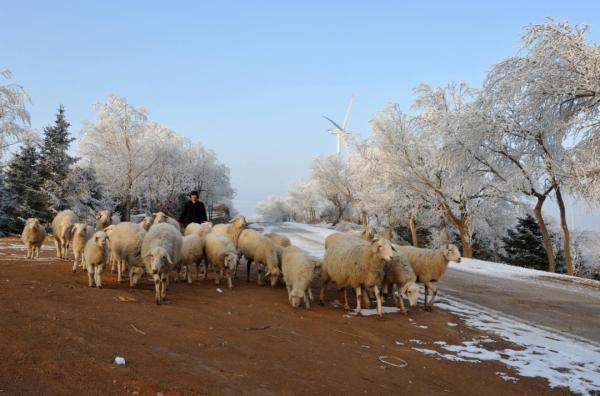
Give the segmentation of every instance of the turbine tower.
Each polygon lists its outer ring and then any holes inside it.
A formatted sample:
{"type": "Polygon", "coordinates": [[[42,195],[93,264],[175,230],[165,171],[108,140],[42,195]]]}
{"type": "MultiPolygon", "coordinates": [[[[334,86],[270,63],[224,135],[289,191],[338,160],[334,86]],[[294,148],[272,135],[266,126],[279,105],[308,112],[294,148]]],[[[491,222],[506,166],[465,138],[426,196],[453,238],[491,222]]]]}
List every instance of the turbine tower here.
{"type": "Polygon", "coordinates": [[[354,93],[350,99],[343,121],[342,126],[341,126],[330,118],[323,115],[323,117],[329,121],[334,127],[327,131],[331,134],[336,135],[336,154],[338,158],[340,158],[341,152],[341,145],[342,141],[341,140],[344,134],[348,133],[347,128],[348,121],[351,110],[355,96],[354,93]]]}

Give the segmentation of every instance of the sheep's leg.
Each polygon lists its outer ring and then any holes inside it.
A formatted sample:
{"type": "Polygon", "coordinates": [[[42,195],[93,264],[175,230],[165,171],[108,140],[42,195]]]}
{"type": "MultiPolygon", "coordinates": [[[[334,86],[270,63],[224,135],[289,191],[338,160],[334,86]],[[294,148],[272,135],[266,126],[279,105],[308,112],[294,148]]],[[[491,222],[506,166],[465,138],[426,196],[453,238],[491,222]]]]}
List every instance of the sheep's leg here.
{"type": "Polygon", "coordinates": [[[96,287],[101,288],[102,288],[102,281],[101,276],[103,269],[104,265],[102,264],[95,267],[95,279],[96,287]]]}
{"type": "Polygon", "coordinates": [[[345,287],[341,289],[343,299],[344,303],[344,306],[345,310],[349,311],[350,309],[350,307],[348,302],[347,291],[347,287],[346,289],[345,287]]]}
{"type": "Polygon", "coordinates": [[[161,280],[158,275],[154,275],[155,295],[155,301],[157,305],[160,305],[161,303],[161,280]]]}
{"type": "Polygon", "coordinates": [[[288,299],[291,305],[292,302],[291,295],[291,293],[292,289],[290,285],[288,284],[286,284],[286,287],[288,295],[288,299]]]}
{"type": "MultiPolygon", "coordinates": [[[[122,280],[122,276],[123,272],[125,267],[126,269],[126,263],[125,259],[121,259],[121,260],[116,261],[117,273],[117,279],[118,283],[121,283],[122,280]]],[[[113,260],[113,273],[114,271],[115,263],[113,260]]]]}
{"type": "Polygon", "coordinates": [[[191,266],[186,267],[187,270],[186,271],[187,282],[188,284],[192,284],[193,282],[191,270],[191,266]]]}
{"type": "Polygon", "coordinates": [[[304,300],[306,309],[310,309],[310,302],[311,298],[309,298],[309,293],[310,289],[307,290],[309,291],[305,291],[304,296],[304,300]]]}
{"type": "Polygon", "coordinates": [[[368,309],[369,308],[371,307],[371,301],[370,296],[367,289],[365,288],[364,292],[362,294],[361,301],[363,306],[368,309]]]}
{"type": "Polygon", "coordinates": [[[314,299],[312,291],[310,287],[307,290],[308,295],[311,301],[314,301],[314,299]]]}
{"type": "Polygon", "coordinates": [[[168,280],[168,275],[166,281],[164,280],[166,279],[161,279],[161,288],[160,292],[161,296],[160,295],[161,299],[162,302],[166,301],[166,292],[168,288],[169,283],[168,280]]]}
{"type": "Polygon", "coordinates": [[[324,298],[325,290],[329,281],[328,273],[322,270],[321,275],[321,287],[319,297],[319,303],[320,305],[324,305],[324,298]]]}
{"type": "Polygon", "coordinates": [[[260,285],[264,285],[263,275],[262,273],[263,265],[260,263],[256,263],[257,273],[257,284],[260,285]]]}
{"type": "Polygon", "coordinates": [[[373,287],[373,291],[375,295],[377,306],[377,312],[379,317],[381,318],[382,316],[382,300],[380,291],[378,286],[376,285],[374,286],[373,287]]]}
{"type": "Polygon", "coordinates": [[[437,292],[437,287],[432,284],[431,282],[427,282],[426,285],[426,289],[428,286],[430,290],[431,288],[432,294],[432,296],[428,306],[426,303],[425,309],[428,311],[432,311],[433,307],[433,304],[436,298],[437,292]]]}
{"type": "Polygon", "coordinates": [[[249,260],[248,258],[247,263],[247,282],[250,282],[250,271],[253,260],[249,260]]]}
{"type": "Polygon", "coordinates": [[[215,271],[215,285],[219,285],[220,283],[220,278],[222,275],[222,270],[219,270],[215,271]]]}
{"type": "Polygon", "coordinates": [[[228,288],[231,290],[233,287],[232,281],[232,277],[233,276],[229,275],[227,277],[228,284],[228,288]]]}
{"type": "Polygon", "coordinates": [[[424,306],[425,310],[427,310],[428,302],[428,296],[429,290],[428,283],[425,283],[424,286],[424,306]]]}
{"type": "Polygon", "coordinates": [[[407,311],[404,304],[404,295],[406,292],[406,288],[407,284],[400,289],[398,291],[398,295],[397,306],[400,307],[401,311],[404,315],[407,315],[407,311]]]}
{"type": "Polygon", "coordinates": [[[94,277],[94,269],[90,264],[86,264],[87,268],[87,272],[89,284],[89,287],[93,287],[94,285],[95,280],[94,277]]]}
{"type": "Polygon", "coordinates": [[[40,252],[41,248],[42,247],[38,246],[35,248],[36,258],[37,259],[39,259],[40,252]]]}
{"type": "Polygon", "coordinates": [[[356,315],[361,315],[361,307],[362,293],[362,289],[360,286],[355,288],[356,298],[357,302],[356,303],[356,315]]]}
{"type": "Polygon", "coordinates": [[[77,253],[75,253],[74,256],[74,261],[72,269],[73,274],[74,273],[76,272],[79,259],[79,257],[77,253]]]}
{"type": "Polygon", "coordinates": [[[54,239],[54,242],[56,250],[56,257],[59,258],[60,258],[61,248],[60,243],[57,237],[56,236],[52,239],[54,239]]]}

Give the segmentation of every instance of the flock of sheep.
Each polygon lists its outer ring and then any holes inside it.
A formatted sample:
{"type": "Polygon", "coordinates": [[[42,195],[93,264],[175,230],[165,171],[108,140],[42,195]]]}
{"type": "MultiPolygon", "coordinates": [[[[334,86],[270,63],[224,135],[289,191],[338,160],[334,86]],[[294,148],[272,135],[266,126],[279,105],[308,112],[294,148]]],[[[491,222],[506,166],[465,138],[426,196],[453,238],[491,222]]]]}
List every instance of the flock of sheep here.
{"type": "MultiPolygon", "coordinates": [[[[102,287],[102,271],[110,263],[119,283],[127,272],[132,289],[145,274],[151,276],[155,286],[155,301],[157,305],[165,301],[170,279],[193,282],[192,269],[198,279],[202,276],[206,281],[209,270],[213,270],[216,284],[226,278],[230,290],[236,277],[238,263],[246,263],[248,282],[253,263],[257,273],[257,283],[262,286],[267,278],[270,285],[275,286],[281,278],[286,286],[290,304],[296,308],[303,302],[308,310],[313,298],[310,285],[320,269],[321,287],[319,301],[323,305],[325,290],[331,280],[343,292],[344,308],[349,310],[347,288],[353,289],[356,295],[356,313],[360,314],[361,308],[370,306],[369,290],[373,294],[377,303],[377,314],[382,316],[382,299],[391,294],[403,313],[407,312],[404,303],[405,296],[411,307],[416,305],[419,292],[418,281],[425,286],[425,310],[431,310],[437,293],[434,283],[443,276],[449,261],[461,262],[460,253],[455,245],[446,244],[435,250],[397,245],[377,236],[371,226],[359,231],[330,234],[325,241],[325,254],[322,262],[291,244],[287,237],[274,233],[264,234],[249,227],[244,216],[237,216],[227,224],[191,223],[181,232],[179,222],[161,212],[143,218],[139,223],[127,222],[112,224],[110,211],[102,210],[96,214],[97,223],[95,227],[78,222],[77,216],[69,209],[57,214],[52,223],[52,227],[57,257],[67,260],[69,248],[73,251],[73,273],[80,267],[87,271],[90,287],[102,287]],[[433,295],[428,302],[429,290],[433,295]]],[[[21,237],[27,249],[27,258],[39,257],[39,250],[46,236],[46,231],[37,218],[27,220],[21,237]]]]}

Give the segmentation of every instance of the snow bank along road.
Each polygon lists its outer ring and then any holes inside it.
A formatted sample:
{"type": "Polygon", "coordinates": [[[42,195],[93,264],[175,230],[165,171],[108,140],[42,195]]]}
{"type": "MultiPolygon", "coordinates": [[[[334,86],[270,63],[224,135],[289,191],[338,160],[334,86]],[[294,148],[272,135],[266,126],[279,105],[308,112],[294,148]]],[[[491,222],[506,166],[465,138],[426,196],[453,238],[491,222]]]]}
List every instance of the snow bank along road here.
{"type": "MultiPolygon", "coordinates": [[[[453,312],[463,319],[467,325],[497,334],[524,349],[489,352],[483,346],[485,339],[465,345],[446,345],[442,340],[433,348],[414,348],[435,358],[463,361],[499,360],[526,376],[539,376],[547,378],[551,386],[566,386],[576,393],[587,394],[600,391],[600,288],[597,282],[582,283],[577,279],[562,275],[557,275],[495,263],[465,259],[459,264],[451,263],[445,276],[439,283],[438,308],[453,312]]],[[[325,237],[334,231],[324,227],[292,223],[267,224],[265,230],[287,235],[294,244],[321,258],[324,252],[323,243],[325,237]]]]}

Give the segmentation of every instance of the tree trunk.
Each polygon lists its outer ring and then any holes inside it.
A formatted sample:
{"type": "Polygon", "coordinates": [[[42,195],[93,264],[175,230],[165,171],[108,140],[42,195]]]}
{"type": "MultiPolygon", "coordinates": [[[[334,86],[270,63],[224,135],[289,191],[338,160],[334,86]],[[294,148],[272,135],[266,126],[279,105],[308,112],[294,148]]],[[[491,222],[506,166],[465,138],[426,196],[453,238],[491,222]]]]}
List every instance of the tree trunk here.
{"type": "Polygon", "coordinates": [[[440,217],[440,240],[443,244],[448,243],[447,225],[445,217],[443,215],[441,216],[440,217]]]}
{"type": "Polygon", "coordinates": [[[411,234],[412,245],[415,247],[418,247],[418,240],[416,223],[415,218],[412,211],[410,211],[408,215],[408,221],[411,234]]]}
{"type": "Polygon", "coordinates": [[[126,196],[123,209],[122,220],[126,222],[130,222],[130,215],[132,204],[132,199],[131,194],[128,193],[126,196]]]}
{"type": "Polygon", "coordinates": [[[361,224],[366,227],[368,224],[368,219],[367,212],[363,207],[361,210],[361,224]]]}
{"type": "Polygon", "coordinates": [[[567,275],[574,275],[574,269],[572,257],[571,253],[570,238],[570,234],[568,226],[566,219],[566,211],[560,187],[556,187],[556,195],[557,201],[560,211],[560,218],[561,226],[563,233],[563,246],[567,269],[567,275]]]}
{"type": "Polygon", "coordinates": [[[544,244],[548,259],[548,272],[556,272],[556,264],[555,257],[553,251],[552,244],[549,233],[542,215],[542,206],[545,200],[545,197],[541,198],[537,196],[537,202],[534,208],[534,214],[538,223],[543,238],[544,244]]]}
{"type": "Polygon", "coordinates": [[[461,244],[463,249],[462,256],[466,258],[473,258],[473,252],[471,242],[471,237],[468,225],[458,226],[459,231],[461,244]]]}

